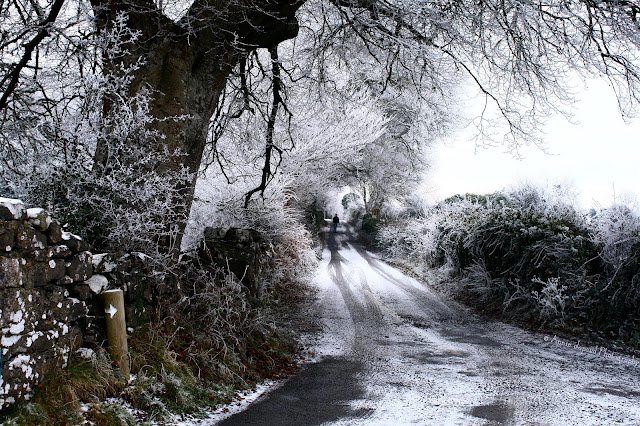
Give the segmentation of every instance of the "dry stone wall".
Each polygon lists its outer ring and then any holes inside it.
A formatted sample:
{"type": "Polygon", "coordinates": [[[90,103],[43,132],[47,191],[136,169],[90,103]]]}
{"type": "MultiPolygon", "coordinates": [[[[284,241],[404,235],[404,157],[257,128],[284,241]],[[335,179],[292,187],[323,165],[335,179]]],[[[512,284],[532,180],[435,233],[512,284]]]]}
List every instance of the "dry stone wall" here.
{"type": "Polygon", "coordinates": [[[93,257],[87,244],[80,238],[63,230],[61,225],[42,209],[26,209],[22,202],[0,197],[0,353],[1,357],[0,374],[0,410],[18,400],[30,398],[32,391],[48,370],[66,364],[69,354],[81,347],[86,329],[91,327],[87,302],[90,298],[93,269],[93,257]],[[77,297],[83,294],[87,297],[77,297]]]}
{"type": "MultiPolygon", "coordinates": [[[[18,401],[30,399],[34,390],[48,372],[66,365],[72,353],[85,354],[105,344],[103,291],[116,288],[123,289],[125,298],[125,315],[129,329],[147,321],[158,313],[159,300],[168,301],[181,295],[170,290],[175,287],[162,282],[150,282],[146,255],[134,252],[117,256],[111,253],[91,254],[89,245],[79,237],[68,232],[43,209],[33,208],[27,209],[20,200],[0,198],[0,411],[18,401]]],[[[254,230],[227,228],[207,228],[198,262],[231,271],[256,295],[264,289],[261,277],[271,266],[273,246],[254,230]]]]}
{"type": "Polygon", "coordinates": [[[264,290],[261,278],[266,270],[270,269],[270,262],[273,249],[271,242],[265,240],[258,231],[250,229],[228,228],[215,228],[207,227],[204,232],[204,243],[200,250],[199,259],[206,264],[213,264],[222,269],[233,273],[253,294],[258,295],[264,290]]]}

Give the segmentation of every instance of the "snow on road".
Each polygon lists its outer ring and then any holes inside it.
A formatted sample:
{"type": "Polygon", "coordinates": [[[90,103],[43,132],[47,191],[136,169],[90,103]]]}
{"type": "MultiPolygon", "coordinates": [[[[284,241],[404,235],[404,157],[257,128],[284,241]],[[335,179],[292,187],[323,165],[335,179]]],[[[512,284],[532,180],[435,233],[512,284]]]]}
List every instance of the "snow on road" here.
{"type": "Polygon", "coordinates": [[[500,323],[477,318],[450,301],[444,300],[425,285],[403,274],[361,248],[348,232],[330,235],[315,284],[320,289],[314,312],[323,327],[323,334],[308,337],[308,344],[314,348],[315,359],[304,368],[300,375],[261,397],[244,411],[226,420],[221,424],[297,424],[371,425],[426,424],[568,424],[573,425],[640,424],[640,366],[636,359],[555,337],[532,333],[500,323]]]}

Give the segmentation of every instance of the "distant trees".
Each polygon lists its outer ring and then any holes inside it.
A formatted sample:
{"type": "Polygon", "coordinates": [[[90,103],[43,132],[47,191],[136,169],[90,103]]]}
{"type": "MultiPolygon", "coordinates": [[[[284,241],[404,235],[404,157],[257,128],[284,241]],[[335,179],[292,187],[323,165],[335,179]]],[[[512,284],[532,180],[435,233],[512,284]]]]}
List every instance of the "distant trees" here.
{"type": "MultiPolygon", "coordinates": [[[[119,167],[129,168],[140,159],[123,154],[130,151],[155,160],[141,170],[166,176],[176,190],[178,202],[168,202],[169,216],[158,215],[157,221],[176,220],[170,244],[160,237],[158,244],[179,247],[193,197],[197,174],[209,163],[225,164],[217,143],[231,122],[253,114],[264,122],[250,139],[262,146],[259,178],[247,190],[246,205],[273,180],[284,153],[297,142],[294,131],[279,131],[292,117],[305,113],[289,102],[287,91],[304,80],[310,95],[322,97],[326,90],[342,91],[345,98],[365,91],[383,100],[392,92],[404,93],[411,86],[416,99],[403,113],[392,114],[392,101],[380,109],[390,121],[412,116],[417,111],[429,111],[435,124],[450,111],[447,100],[464,75],[474,83],[486,101],[486,119],[495,111],[510,130],[501,138],[511,146],[531,139],[538,119],[571,100],[565,84],[569,71],[602,75],[610,80],[624,109],[637,103],[640,74],[638,67],[638,4],[634,1],[510,1],[302,0],[178,1],[116,0],[18,0],[0,4],[0,160],[3,174],[14,183],[46,164],[62,167],[82,167],[97,174],[114,173],[119,167]],[[144,132],[121,136],[115,117],[132,109],[117,107],[132,101],[145,111],[144,132]],[[349,74],[348,83],[358,90],[348,90],[342,72],[349,74]],[[113,82],[125,78],[123,85],[114,89],[113,82]],[[294,38],[288,48],[281,43],[294,38]],[[183,181],[183,170],[192,177],[183,181]],[[260,78],[264,84],[250,84],[260,78]]],[[[414,154],[402,158],[406,138],[387,134],[394,148],[379,166],[361,163],[363,169],[382,173],[367,179],[389,182],[389,173],[381,168],[418,165],[414,154]]],[[[481,119],[478,130],[490,134],[489,121],[481,119]]]]}
{"type": "Polygon", "coordinates": [[[364,203],[365,213],[378,215],[385,202],[396,200],[400,201],[411,193],[423,178],[425,170],[428,164],[425,149],[433,140],[435,135],[430,134],[420,125],[421,118],[417,112],[399,104],[394,99],[390,104],[381,99],[381,107],[388,120],[383,134],[369,144],[363,144],[360,148],[360,156],[354,161],[342,163],[343,173],[342,183],[350,185],[353,190],[357,191],[364,203]]]}

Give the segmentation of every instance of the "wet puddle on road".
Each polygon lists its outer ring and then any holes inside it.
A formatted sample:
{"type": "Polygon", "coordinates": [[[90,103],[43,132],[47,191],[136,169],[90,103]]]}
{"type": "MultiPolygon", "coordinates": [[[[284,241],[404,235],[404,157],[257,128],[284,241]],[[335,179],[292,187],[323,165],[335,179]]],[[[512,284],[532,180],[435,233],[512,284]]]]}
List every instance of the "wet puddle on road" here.
{"type": "Polygon", "coordinates": [[[486,331],[480,328],[471,326],[469,327],[443,328],[438,328],[437,331],[440,335],[454,342],[471,344],[492,347],[499,347],[503,346],[501,343],[485,335],[486,331]]]}
{"type": "Polygon", "coordinates": [[[491,404],[475,406],[470,412],[472,416],[495,422],[504,423],[514,416],[515,409],[504,401],[497,401],[491,404]]]}

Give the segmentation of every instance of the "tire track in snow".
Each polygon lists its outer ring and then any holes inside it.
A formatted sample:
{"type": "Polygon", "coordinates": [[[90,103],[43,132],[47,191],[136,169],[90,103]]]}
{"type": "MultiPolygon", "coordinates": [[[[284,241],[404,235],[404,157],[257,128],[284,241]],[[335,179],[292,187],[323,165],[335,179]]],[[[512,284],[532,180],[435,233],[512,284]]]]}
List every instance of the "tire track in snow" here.
{"type": "Polygon", "coordinates": [[[331,257],[328,265],[329,275],[342,296],[348,310],[355,332],[355,337],[348,355],[363,358],[375,358],[377,345],[371,343],[371,340],[379,340],[384,336],[388,327],[380,304],[371,291],[367,282],[365,273],[357,266],[350,262],[340,254],[341,247],[345,241],[343,234],[331,233],[328,240],[328,247],[331,257]]]}

